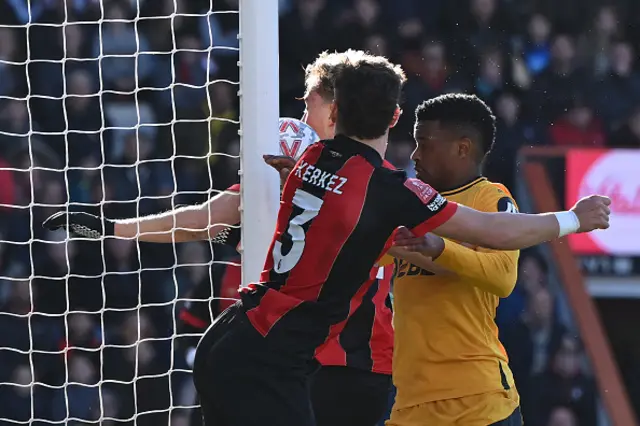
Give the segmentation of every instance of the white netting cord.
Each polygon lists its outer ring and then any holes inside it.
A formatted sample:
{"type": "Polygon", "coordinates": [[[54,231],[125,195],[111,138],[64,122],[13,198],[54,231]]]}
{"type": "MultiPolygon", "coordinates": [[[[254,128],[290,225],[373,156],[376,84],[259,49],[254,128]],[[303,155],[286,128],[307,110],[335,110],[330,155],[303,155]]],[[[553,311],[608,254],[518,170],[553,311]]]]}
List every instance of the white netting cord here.
{"type": "Polygon", "coordinates": [[[0,191],[0,325],[0,423],[87,423],[186,424],[196,402],[185,351],[200,333],[179,331],[179,313],[186,303],[207,303],[216,297],[195,300],[190,294],[197,283],[210,280],[213,265],[235,262],[235,252],[226,248],[216,249],[216,260],[208,243],[154,245],[112,238],[94,242],[80,238],[67,240],[65,233],[44,231],[40,223],[58,210],[83,211],[110,218],[131,217],[167,211],[178,205],[200,203],[237,181],[238,168],[237,53],[237,11],[196,10],[190,1],[133,0],[122,3],[70,0],[57,2],[26,2],[24,7],[13,5],[18,23],[1,20],[0,80],[0,177],[4,191],[0,191]]]}

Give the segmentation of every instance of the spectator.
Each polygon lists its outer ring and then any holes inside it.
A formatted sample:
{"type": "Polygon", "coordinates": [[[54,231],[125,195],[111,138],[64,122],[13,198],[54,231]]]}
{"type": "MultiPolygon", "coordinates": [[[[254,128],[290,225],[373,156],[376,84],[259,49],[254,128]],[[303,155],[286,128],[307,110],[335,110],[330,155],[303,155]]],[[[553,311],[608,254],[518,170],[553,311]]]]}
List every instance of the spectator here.
{"type": "Polygon", "coordinates": [[[598,114],[603,118],[609,130],[616,129],[632,111],[640,97],[640,75],[634,70],[634,51],[632,45],[625,41],[618,41],[613,44],[610,51],[610,72],[595,86],[595,96],[598,114]]]}
{"type": "Polygon", "coordinates": [[[200,31],[201,39],[204,45],[212,47],[211,58],[215,64],[216,74],[217,78],[238,81],[238,69],[237,65],[239,42],[238,36],[239,26],[239,14],[234,12],[239,11],[239,0],[219,0],[212,3],[207,2],[207,8],[219,13],[208,14],[205,18],[200,21],[200,31]]]}
{"type": "Polygon", "coordinates": [[[186,266],[176,270],[175,284],[177,288],[172,290],[173,295],[167,300],[172,300],[176,298],[184,298],[189,291],[199,285],[202,281],[211,282],[210,267],[210,263],[212,258],[209,245],[199,242],[193,242],[181,246],[178,252],[178,264],[186,266]]]}
{"type": "Polygon", "coordinates": [[[529,298],[526,310],[518,321],[510,327],[505,328],[501,340],[504,344],[510,359],[510,366],[515,378],[522,401],[523,417],[534,416],[538,408],[532,401],[541,389],[533,388],[532,377],[545,371],[550,360],[566,331],[564,326],[559,323],[554,312],[554,303],[550,292],[545,288],[540,288],[529,298]]]}
{"type": "Polygon", "coordinates": [[[562,405],[569,407],[576,415],[579,426],[597,426],[597,411],[595,389],[595,384],[593,380],[585,371],[583,365],[583,354],[577,340],[569,335],[565,335],[551,357],[548,369],[532,379],[532,386],[531,403],[536,409],[527,413],[532,424],[544,424],[555,406],[562,405]]]}
{"type": "Polygon", "coordinates": [[[531,123],[522,117],[520,101],[515,92],[507,90],[502,92],[496,99],[494,111],[497,117],[497,130],[495,143],[484,167],[485,175],[491,180],[502,183],[512,190],[516,189],[516,172],[518,168],[517,155],[519,150],[522,146],[539,144],[545,135],[541,132],[537,123],[531,123]]]}
{"type": "Polygon", "coordinates": [[[518,273],[520,282],[521,282],[526,292],[530,295],[534,293],[541,288],[547,287],[548,283],[548,279],[549,269],[547,264],[540,252],[535,249],[528,249],[523,252],[520,260],[518,273]]]}
{"type": "Polygon", "coordinates": [[[215,11],[220,13],[209,14],[207,19],[202,21],[204,25],[201,26],[201,34],[202,40],[205,45],[217,48],[216,56],[237,56],[236,50],[239,46],[238,34],[239,26],[238,13],[224,13],[239,10],[239,4],[238,0],[221,0],[214,5],[215,11]]]}
{"type": "Polygon", "coordinates": [[[105,350],[103,373],[105,379],[114,381],[111,387],[117,394],[121,407],[118,417],[122,419],[130,419],[137,413],[137,424],[141,426],[154,426],[167,423],[169,414],[170,398],[169,380],[166,373],[167,367],[158,361],[156,354],[157,347],[148,339],[152,338],[155,332],[148,317],[144,314],[131,313],[124,323],[115,341],[125,347],[111,346],[105,350]]]}
{"type": "Polygon", "coordinates": [[[475,93],[490,104],[494,104],[496,98],[498,94],[508,83],[506,73],[506,62],[501,51],[497,48],[489,50],[480,56],[480,67],[479,74],[475,84],[475,93]]]}
{"type": "Polygon", "coordinates": [[[144,34],[138,33],[127,15],[131,12],[124,9],[122,4],[114,2],[105,7],[105,18],[100,35],[96,37],[93,47],[93,58],[103,57],[100,63],[100,73],[105,89],[114,90],[123,95],[133,91],[137,87],[148,86],[148,80],[152,74],[154,66],[153,55],[143,53],[149,51],[149,45],[144,34]]]}
{"type": "Polygon", "coordinates": [[[100,424],[106,426],[120,426],[123,422],[119,420],[119,414],[121,409],[117,394],[112,391],[108,389],[102,389],[101,408],[101,414],[99,418],[100,424]]]}
{"type": "Polygon", "coordinates": [[[193,36],[183,36],[178,41],[178,51],[174,57],[176,72],[175,78],[174,95],[173,99],[178,110],[187,112],[187,116],[190,116],[189,109],[195,109],[200,110],[200,106],[205,100],[207,92],[207,82],[210,73],[216,73],[215,64],[209,61],[207,53],[201,47],[200,40],[193,36]]]}
{"type": "Polygon", "coordinates": [[[140,22],[140,28],[148,37],[152,51],[157,52],[171,52],[174,47],[174,35],[182,36],[189,35],[198,37],[205,41],[207,46],[211,45],[208,28],[204,28],[204,32],[201,35],[199,25],[203,19],[196,16],[198,13],[207,14],[210,5],[207,5],[205,10],[198,10],[197,5],[204,2],[195,2],[187,0],[160,0],[158,1],[147,1],[141,2],[140,9],[140,14],[143,18],[140,22]]]}
{"type": "Polygon", "coordinates": [[[140,215],[148,215],[157,211],[153,197],[158,195],[160,186],[173,180],[170,163],[165,162],[153,161],[154,141],[142,133],[133,131],[127,134],[124,141],[124,151],[122,157],[117,160],[115,165],[111,164],[106,168],[107,178],[115,191],[113,201],[119,201],[118,211],[122,218],[140,215]]]}
{"type": "Polygon", "coordinates": [[[12,235],[9,231],[8,221],[0,226],[0,280],[3,280],[0,284],[0,304],[4,303],[7,299],[13,288],[13,278],[26,275],[26,267],[22,264],[21,260],[16,254],[17,250],[13,241],[12,235]]]}
{"type": "Polygon", "coordinates": [[[108,151],[105,146],[109,146],[109,131],[102,131],[108,127],[101,110],[100,97],[97,92],[92,75],[86,70],[79,69],[68,75],[67,82],[67,91],[69,95],[64,102],[67,129],[67,146],[58,151],[62,158],[67,160],[70,167],[78,167],[82,159],[88,156],[101,158],[103,152],[108,151]]]}
{"type": "Polygon", "coordinates": [[[496,321],[501,330],[509,328],[522,316],[530,299],[539,289],[548,287],[548,268],[544,259],[536,249],[528,249],[521,252],[519,263],[517,284],[512,293],[509,297],[501,301],[497,310],[496,321]]]}
{"type": "Polygon", "coordinates": [[[548,18],[544,14],[536,13],[529,20],[527,28],[527,38],[523,55],[527,68],[531,75],[535,76],[539,74],[547,68],[551,60],[550,38],[552,26],[548,18]]]}
{"type": "Polygon", "coordinates": [[[364,43],[364,49],[369,52],[375,55],[389,57],[389,47],[385,37],[379,34],[370,34],[366,39],[364,43]]]}
{"type": "Polygon", "coordinates": [[[112,325],[118,324],[134,310],[140,302],[141,280],[140,274],[137,272],[140,266],[137,244],[134,240],[116,239],[110,239],[105,242],[105,260],[106,274],[103,285],[104,290],[104,304],[115,311],[106,313],[105,321],[112,325]]]}
{"type": "Polygon", "coordinates": [[[52,403],[52,416],[55,421],[64,421],[68,419],[78,419],[69,423],[73,424],[85,424],[89,422],[98,420],[100,407],[100,392],[98,386],[98,381],[97,372],[94,366],[88,358],[81,355],[77,354],[70,357],[68,363],[69,381],[64,388],[57,391],[52,403]]]}
{"type": "Polygon", "coordinates": [[[56,343],[57,333],[52,325],[45,317],[36,314],[29,319],[30,315],[34,314],[33,305],[33,300],[37,298],[36,289],[31,286],[29,280],[22,277],[11,279],[9,293],[6,302],[2,304],[2,308],[0,316],[0,325],[3,331],[0,335],[0,363],[3,367],[0,371],[0,382],[10,382],[12,371],[20,365],[28,362],[32,359],[34,363],[34,369],[37,379],[52,384],[51,375],[57,353],[56,343]],[[32,350],[38,350],[32,357],[27,354],[32,350]]]}
{"type": "Polygon", "coordinates": [[[569,408],[562,406],[557,407],[553,408],[549,416],[547,426],[578,426],[578,422],[576,417],[573,411],[569,408]]]}
{"type": "Polygon", "coordinates": [[[32,92],[57,99],[49,99],[45,107],[51,113],[58,113],[56,119],[64,121],[64,118],[59,111],[53,111],[59,104],[58,100],[66,95],[65,84],[65,79],[75,72],[80,70],[88,72],[91,76],[95,86],[97,86],[98,72],[98,59],[88,59],[91,55],[85,41],[90,32],[85,24],[69,24],[64,26],[63,31],[55,42],[56,48],[63,52],[64,62],[46,61],[33,63],[33,73],[37,78],[33,80],[32,92]]]}
{"type": "Polygon", "coordinates": [[[623,36],[623,27],[620,23],[617,11],[613,5],[605,4],[600,7],[597,12],[593,24],[593,30],[587,32],[581,38],[579,50],[582,57],[581,61],[592,67],[595,76],[600,77],[605,75],[609,72],[610,66],[610,51],[615,39],[623,36]]]}
{"type": "Polygon", "coordinates": [[[29,142],[28,135],[30,131],[36,131],[40,130],[38,125],[34,122],[30,114],[26,100],[17,98],[12,98],[4,101],[0,111],[0,145],[3,158],[5,158],[10,161],[15,160],[19,153],[28,151],[28,146],[29,142]]]}
{"type": "Polygon", "coordinates": [[[240,167],[240,139],[234,139],[227,144],[226,153],[227,155],[222,156],[217,166],[213,168],[211,173],[212,179],[212,189],[223,190],[236,183],[239,181],[238,174],[240,167]]]}
{"type": "Polygon", "coordinates": [[[59,347],[64,350],[67,357],[78,355],[84,360],[91,361],[96,369],[100,364],[100,356],[99,349],[102,343],[102,338],[100,328],[95,324],[91,315],[83,312],[75,312],[68,314],[67,319],[68,331],[59,344],[59,347]]]}
{"type": "Polygon", "coordinates": [[[551,61],[548,68],[536,77],[531,88],[528,107],[531,114],[544,122],[550,123],[557,119],[570,104],[574,94],[584,90],[588,80],[586,72],[579,68],[576,63],[574,40],[566,34],[559,34],[553,39],[551,49],[551,61]]]}
{"type": "Polygon", "coordinates": [[[69,202],[73,204],[91,204],[96,205],[104,198],[100,197],[96,197],[96,193],[94,189],[96,185],[101,186],[101,166],[97,156],[89,155],[79,161],[78,167],[69,171],[68,180],[69,184],[69,202]]]}
{"type": "Polygon", "coordinates": [[[604,147],[606,137],[602,123],[594,114],[593,110],[587,102],[578,95],[574,95],[569,108],[560,118],[551,125],[549,132],[551,143],[557,146],[598,147],[604,147]]]}
{"type": "Polygon", "coordinates": [[[0,29],[0,37],[3,41],[0,45],[0,96],[10,96],[12,93],[20,96],[26,92],[25,69],[23,65],[19,64],[20,60],[18,56],[18,46],[15,29],[5,27],[0,29]]]}
{"type": "MultiPolygon", "coordinates": [[[[454,72],[454,68],[447,63],[445,44],[440,41],[433,40],[423,44],[417,40],[413,40],[406,47],[402,57],[402,64],[407,74],[407,82],[405,86],[405,101],[403,106],[405,110],[413,112],[420,103],[429,98],[445,93],[456,91],[463,91],[470,86],[466,79],[454,72]]],[[[400,118],[397,131],[406,134],[412,134],[413,120],[412,113],[400,118]]]]}
{"type": "Polygon", "coordinates": [[[469,0],[469,14],[462,13],[455,7],[451,8],[450,13],[454,27],[450,29],[454,40],[452,51],[453,56],[457,62],[463,61],[464,66],[473,69],[472,65],[478,54],[492,46],[504,43],[510,31],[508,19],[504,15],[504,9],[498,7],[498,0],[469,0]]]}
{"type": "MultiPolygon", "coordinates": [[[[280,33],[280,92],[281,100],[289,100],[301,96],[300,88],[304,86],[303,76],[299,69],[301,65],[311,63],[317,54],[330,46],[328,33],[325,28],[332,28],[332,14],[327,0],[294,0],[294,5],[290,12],[281,17],[279,25],[280,33]]],[[[292,107],[287,104],[283,110],[284,116],[296,116],[301,114],[292,111],[292,107]]]]}
{"type": "Polygon", "coordinates": [[[47,239],[34,248],[36,260],[35,271],[36,279],[34,283],[36,290],[35,307],[40,312],[61,315],[69,309],[74,309],[83,303],[86,287],[85,283],[81,279],[69,276],[74,269],[76,263],[77,247],[75,242],[67,240],[64,231],[46,233],[47,239]]]}
{"type": "Polygon", "coordinates": [[[33,419],[48,420],[47,412],[49,405],[46,399],[46,392],[41,386],[34,384],[33,378],[30,365],[26,364],[21,364],[12,370],[12,376],[10,380],[10,385],[4,384],[0,385],[0,400],[2,400],[2,404],[0,404],[0,418],[9,420],[15,422],[30,423],[33,419]],[[34,411],[32,418],[32,406],[34,411]]]}
{"type": "Polygon", "coordinates": [[[353,9],[345,13],[339,24],[337,30],[334,34],[330,44],[339,50],[346,50],[350,48],[363,48],[366,42],[367,37],[373,34],[383,34],[388,31],[389,25],[384,21],[388,18],[383,15],[382,4],[376,0],[354,0],[354,5],[353,9]]]}
{"type": "Polygon", "coordinates": [[[5,212],[5,213],[10,212],[10,210],[15,204],[15,186],[14,175],[10,167],[9,163],[5,161],[1,156],[0,159],[0,213],[5,212]]]}
{"type": "Polygon", "coordinates": [[[636,107],[633,112],[622,127],[613,133],[608,143],[609,146],[616,148],[640,148],[640,107],[636,107]]]}

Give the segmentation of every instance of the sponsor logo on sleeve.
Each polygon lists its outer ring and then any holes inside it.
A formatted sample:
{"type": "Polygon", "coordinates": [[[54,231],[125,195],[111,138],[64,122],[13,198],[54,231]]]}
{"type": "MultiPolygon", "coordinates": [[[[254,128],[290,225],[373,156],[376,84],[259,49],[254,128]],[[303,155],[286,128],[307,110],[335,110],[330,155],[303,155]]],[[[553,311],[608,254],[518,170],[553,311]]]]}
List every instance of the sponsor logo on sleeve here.
{"type": "Polygon", "coordinates": [[[404,185],[416,195],[420,199],[422,203],[426,205],[430,203],[439,194],[429,185],[423,182],[418,179],[413,178],[405,179],[404,185]]]}
{"type": "Polygon", "coordinates": [[[518,210],[516,206],[514,201],[511,198],[507,197],[503,197],[498,200],[497,209],[498,212],[517,213],[518,213],[518,210]]]}
{"type": "Polygon", "coordinates": [[[443,205],[446,201],[446,200],[442,195],[438,194],[437,194],[435,198],[427,205],[427,208],[431,211],[435,212],[439,210],[443,205]]]}

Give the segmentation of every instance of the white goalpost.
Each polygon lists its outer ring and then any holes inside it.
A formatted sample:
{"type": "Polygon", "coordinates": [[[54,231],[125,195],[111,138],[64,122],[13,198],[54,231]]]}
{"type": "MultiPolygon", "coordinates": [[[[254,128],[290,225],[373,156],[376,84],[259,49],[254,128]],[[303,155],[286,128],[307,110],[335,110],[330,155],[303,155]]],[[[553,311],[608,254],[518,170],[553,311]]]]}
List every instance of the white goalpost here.
{"type": "Polygon", "coordinates": [[[55,0],[5,3],[12,15],[0,18],[0,295],[0,424],[78,424],[195,426],[197,404],[184,339],[198,336],[178,333],[182,309],[190,302],[208,303],[211,299],[231,297],[225,293],[194,300],[192,291],[199,282],[211,282],[214,266],[239,261],[233,249],[203,242],[153,244],[108,237],[96,242],[42,229],[42,220],[58,211],[86,212],[112,219],[160,213],[183,205],[201,203],[238,181],[241,185],[241,284],[258,281],[275,226],[279,203],[279,177],[261,158],[278,146],[279,89],[278,48],[278,0],[209,0],[208,10],[201,0],[55,0]]]}
{"type": "Polygon", "coordinates": [[[277,217],[279,193],[279,177],[265,166],[262,155],[266,153],[273,153],[273,142],[279,138],[278,125],[279,109],[278,24],[278,0],[240,0],[240,102],[242,202],[242,247],[243,263],[242,268],[243,284],[257,281],[264,265],[265,256],[272,237],[277,217]]]}

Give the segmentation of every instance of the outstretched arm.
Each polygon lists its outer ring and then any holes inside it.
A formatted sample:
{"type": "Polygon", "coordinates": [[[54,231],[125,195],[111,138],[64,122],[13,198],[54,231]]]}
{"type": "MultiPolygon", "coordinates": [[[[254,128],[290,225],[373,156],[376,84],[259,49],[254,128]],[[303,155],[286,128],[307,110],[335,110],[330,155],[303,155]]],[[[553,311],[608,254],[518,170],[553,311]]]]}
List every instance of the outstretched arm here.
{"type": "Polygon", "coordinates": [[[239,206],[240,202],[238,188],[232,187],[228,190],[219,194],[207,202],[199,205],[180,208],[165,213],[138,218],[116,221],[81,212],[69,212],[61,211],[48,218],[42,225],[47,229],[53,230],[61,228],[66,229],[73,235],[91,239],[100,239],[106,236],[114,236],[122,238],[136,238],[141,241],[161,243],[182,242],[208,239],[216,235],[225,228],[239,224],[240,220],[239,206]]]}
{"type": "Polygon", "coordinates": [[[228,226],[237,225],[240,221],[240,215],[239,211],[240,199],[239,193],[228,190],[219,194],[205,203],[199,205],[183,207],[161,214],[126,220],[116,221],[114,227],[114,235],[123,238],[137,238],[141,241],[158,243],[181,242],[209,239],[228,226]]]}
{"type": "MultiPolygon", "coordinates": [[[[517,250],[539,244],[572,233],[589,232],[596,229],[607,229],[609,225],[609,206],[611,202],[609,198],[596,195],[581,199],[570,211],[554,213],[536,214],[484,213],[459,205],[453,215],[433,229],[433,233],[449,239],[471,243],[475,245],[500,250],[517,250]]],[[[407,229],[396,234],[395,244],[407,250],[420,252],[430,257],[437,258],[444,251],[444,241],[438,238],[435,242],[414,231],[424,229],[419,226],[414,229],[412,237],[407,229]]]]}
{"type": "Polygon", "coordinates": [[[479,246],[501,250],[516,250],[533,246],[579,230],[580,222],[576,216],[565,216],[574,214],[570,212],[539,214],[485,213],[463,206],[459,205],[457,211],[449,220],[433,230],[434,234],[450,239],[467,242],[479,246]],[[568,224],[562,229],[557,215],[568,224]]]}

